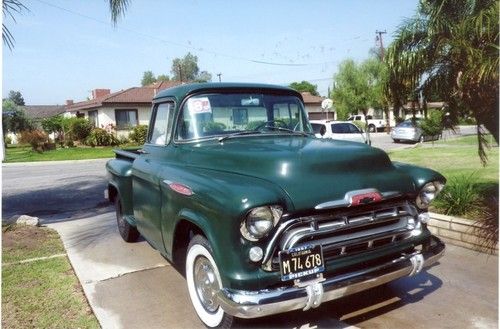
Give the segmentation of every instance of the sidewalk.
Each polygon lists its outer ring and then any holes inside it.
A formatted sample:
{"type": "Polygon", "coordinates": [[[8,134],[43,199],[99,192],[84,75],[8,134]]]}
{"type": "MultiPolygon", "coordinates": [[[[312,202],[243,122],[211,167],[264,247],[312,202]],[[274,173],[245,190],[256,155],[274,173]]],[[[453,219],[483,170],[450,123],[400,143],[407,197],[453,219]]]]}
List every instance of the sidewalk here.
{"type": "MultiPolygon", "coordinates": [[[[238,328],[357,328],[437,328],[495,328],[498,324],[498,257],[490,256],[454,246],[448,245],[445,255],[438,264],[414,277],[401,279],[389,284],[322,305],[317,309],[306,312],[297,311],[259,319],[238,321],[238,328]]],[[[144,241],[129,244],[124,242],[117,232],[114,214],[109,207],[108,212],[85,218],[47,224],[59,232],[73,267],[94,312],[103,328],[205,328],[194,312],[188,296],[185,278],[144,241]]]]}

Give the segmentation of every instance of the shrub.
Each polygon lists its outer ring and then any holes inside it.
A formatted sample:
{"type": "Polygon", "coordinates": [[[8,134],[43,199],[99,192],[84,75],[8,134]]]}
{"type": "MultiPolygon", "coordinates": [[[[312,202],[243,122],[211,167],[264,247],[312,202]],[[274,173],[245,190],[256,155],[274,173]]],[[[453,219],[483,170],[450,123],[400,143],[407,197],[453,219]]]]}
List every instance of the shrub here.
{"type": "Polygon", "coordinates": [[[135,127],[134,127],[132,131],[129,136],[130,140],[131,140],[136,143],[141,145],[145,143],[146,141],[148,130],[148,126],[146,125],[139,125],[135,127]]]}
{"type": "Polygon", "coordinates": [[[426,117],[421,123],[421,127],[424,132],[425,135],[430,136],[434,136],[439,135],[441,134],[443,129],[442,122],[443,117],[442,112],[438,111],[431,111],[427,119],[426,117]]]}
{"type": "Polygon", "coordinates": [[[119,145],[119,141],[118,140],[113,134],[108,132],[104,129],[100,128],[94,128],[86,139],[84,143],[93,147],[98,146],[114,146],[119,145]]]}
{"type": "Polygon", "coordinates": [[[12,138],[9,136],[5,136],[4,143],[8,145],[8,144],[12,144],[12,138]]]}
{"type": "Polygon", "coordinates": [[[499,231],[499,214],[498,191],[498,184],[497,189],[480,202],[477,212],[477,219],[475,222],[474,234],[478,235],[480,244],[479,249],[484,252],[493,253],[498,243],[499,231]]]}
{"type": "Polygon", "coordinates": [[[263,126],[265,122],[266,121],[251,121],[247,124],[246,129],[247,130],[254,130],[260,126],[263,126]]]}
{"type": "Polygon", "coordinates": [[[208,121],[210,122],[206,122],[202,125],[204,133],[217,133],[222,132],[226,129],[226,125],[222,123],[218,122],[214,122],[208,121]]]}
{"type": "Polygon", "coordinates": [[[468,175],[461,175],[450,179],[442,192],[436,200],[436,206],[443,211],[444,215],[452,215],[461,216],[471,212],[477,209],[479,205],[477,188],[475,188],[475,182],[476,180],[475,173],[468,175]]]}
{"type": "Polygon", "coordinates": [[[84,141],[89,135],[93,129],[93,125],[87,119],[83,118],[71,118],[73,119],[70,124],[69,129],[71,139],[80,141],[84,141]]]}
{"type": "Polygon", "coordinates": [[[33,150],[41,153],[45,150],[44,149],[43,145],[48,141],[48,137],[46,133],[44,131],[37,129],[33,130],[26,130],[21,132],[19,142],[25,144],[30,144],[33,150]]]}

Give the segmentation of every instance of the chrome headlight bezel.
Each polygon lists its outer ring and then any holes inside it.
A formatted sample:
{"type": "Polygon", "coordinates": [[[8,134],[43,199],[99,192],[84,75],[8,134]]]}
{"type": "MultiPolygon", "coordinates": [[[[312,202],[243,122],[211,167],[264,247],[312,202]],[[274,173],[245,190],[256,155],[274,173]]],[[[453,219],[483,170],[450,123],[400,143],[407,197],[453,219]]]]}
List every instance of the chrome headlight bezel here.
{"type": "Polygon", "coordinates": [[[419,192],[415,202],[417,207],[422,210],[424,210],[428,208],[430,204],[442,190],[444,187],[444,183],[440,181],[431,181],[433,182],[426,183],[419,192]]]}
{"type": "Polygon", "coordinates": [[[283,213],[283,208],[278,205],[271,205],[269,206],[262,206],[256,207],[250,210],[246,215],[241,224],[240,229],[241,234],[246,240],[254,242],[259,240],[263,238],[268,235],[271,230],[276,226],[281,217],[283,213]]]}

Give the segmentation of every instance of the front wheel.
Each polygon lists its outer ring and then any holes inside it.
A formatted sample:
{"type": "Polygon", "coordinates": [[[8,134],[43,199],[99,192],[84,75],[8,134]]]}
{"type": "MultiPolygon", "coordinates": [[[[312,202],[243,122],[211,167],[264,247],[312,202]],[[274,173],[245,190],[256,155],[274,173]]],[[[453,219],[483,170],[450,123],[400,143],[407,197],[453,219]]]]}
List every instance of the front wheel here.
{"type": "Polygon", "coordinates": [[[376,129],[375,125],[371,124],[373,125],[370,125],[368,126],[369,132],[376,132],[377,129],[376,129]]]}
{"type": "Polygon", "coordinates": [[[217,298],[217,294],[222,287],[221,279],[218,268],[213,258],[210,245],[206,238],[200,235],[196,235],[192,239],[189,245],[186,260],[186,277],[189,294],[193,306],[200,320],[209,328],[230,328],[234,318],[224,312],[218,303],[217,298]]]}

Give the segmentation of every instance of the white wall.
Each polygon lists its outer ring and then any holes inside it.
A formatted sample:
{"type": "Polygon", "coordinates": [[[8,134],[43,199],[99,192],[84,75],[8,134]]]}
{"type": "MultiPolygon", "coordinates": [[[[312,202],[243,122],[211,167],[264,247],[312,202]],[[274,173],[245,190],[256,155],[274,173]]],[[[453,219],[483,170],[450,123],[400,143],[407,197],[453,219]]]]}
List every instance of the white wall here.
{"type": "MultiPolygon", "coordinates": [[[[116,125],[115,116],[115,110],[124,109],[136,109],[138,114],[138,120],[140,125],[148,125],[149,123],[151,107],[143,107],[123,106],[113,107],[107,106],[105,107],[97,108],[98,114],[98,127],[102,128],[110,124],[116,125]]],[[[130,131],[124,130],[118,130],[116,134],[120,137],[123,136],[127,137],[130,131]]],[[[89,118],[88,114],[88,110],[84,111],[80,111],[85,113],[85,118],[89,118]]]]}

